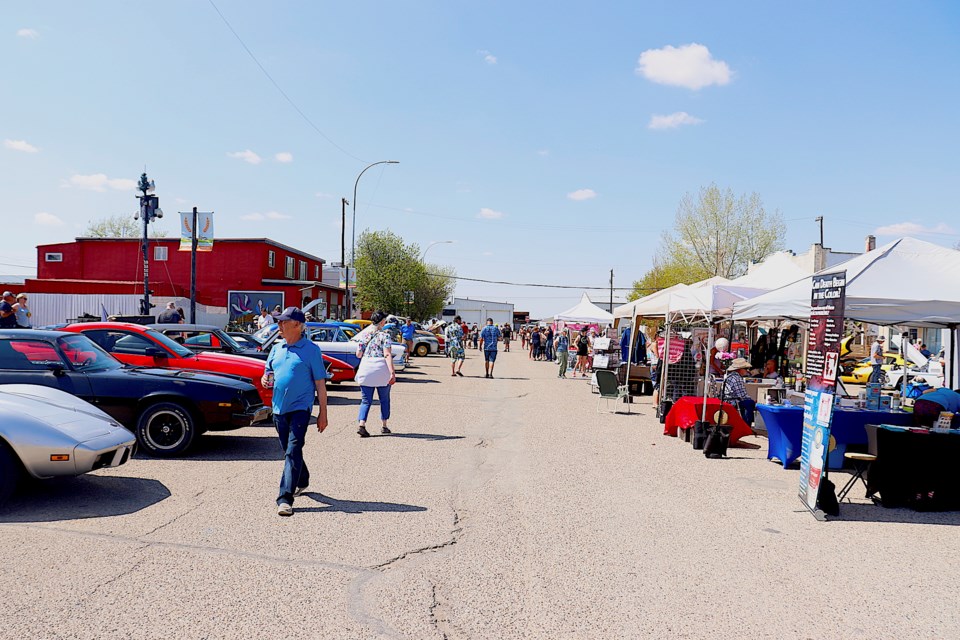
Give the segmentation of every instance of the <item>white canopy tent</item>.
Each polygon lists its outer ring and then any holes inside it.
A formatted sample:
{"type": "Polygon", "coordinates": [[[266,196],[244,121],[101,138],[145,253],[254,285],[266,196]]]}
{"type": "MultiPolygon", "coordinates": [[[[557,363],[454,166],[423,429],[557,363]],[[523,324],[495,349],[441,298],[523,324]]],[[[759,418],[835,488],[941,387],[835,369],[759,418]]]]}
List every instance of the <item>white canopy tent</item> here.
{"type": "Polygon", "coordinates": [[[768,256],[760,263],[753,265],[750,272],[733,280],[732,285],[768,290],[773,290],[812,275],[812,271],[805,269],[795,262],[791,252],[778,252],[768,256]]]}
{"type": "Polygon", "coordinates": [[[689,286],[685,284],[677,284],[653,293],[615,308],[613,315],[618,320],[623,318],[632,319],[639,317],[644,317],[644,312],[649,311],[653,315],[664,315],[665,309],[661,312],[658,303],[667,301],[672,293],[682,290],[689,286]]]}
{"type": "Polygon", "coordinates": [[[690,286],[685,290],[672,294],[669,299],[667,307],[667,317],[671,320],[682,320],[691,321],[698,318],[704,318],[710,322],[716,319],[730,317],[734,303],[766,293],[766,289],[737,286],[730,284],[705,284],[690,286]]]}
{"type": "MultiPolygon", "coordinates": [[[[957,367],[956,328],[960,321],[960,251],[912,238],[902,238],[821,272],[825,273],[846,270],[845,317],[851,320],[880,325],[909,325],[919,327],[943,327],[951,329],[948,356],[950,372],[949,385],[955,385],[957,367]]],[[[811,295],[810,280],[806,278],[754,298],[735,303],[733,316],[735,320],[788,319],[808,321],[811,295]]]]}
{"type": "Polygon", "coordinates": [[[555,320],[560,321],[587,324],[611,324],[614,318],[613,314],[599,307],[591,302],[587,294],[583,292],[580,302],[573,307],[555,315],[555,320]]]}

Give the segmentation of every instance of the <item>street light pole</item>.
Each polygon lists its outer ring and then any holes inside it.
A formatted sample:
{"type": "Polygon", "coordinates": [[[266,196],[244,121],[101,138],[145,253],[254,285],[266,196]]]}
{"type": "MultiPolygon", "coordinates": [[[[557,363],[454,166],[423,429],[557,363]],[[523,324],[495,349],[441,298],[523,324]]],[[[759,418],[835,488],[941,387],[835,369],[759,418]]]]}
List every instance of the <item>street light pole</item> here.
{"type": "Polygon", "coordinates": [[[139,212],[134,215],[134,219],[143,218],[143,231],[141,247],[143,264],[144,296],[141,302],[140,315],[145,316],[150,315],[150,309],[154,306],[150,303],[149,270],[148,223],[164,215],[159,206],[159,201],[157,196],[153,194],[155,190],[155,183],[147,178],[145,171],[140,177],[137,188],[141,193],[138,197],[140,205],[139,212]]]}
{"type": "MultiPolygon", "coordinates": [[[[385,161],[380,161],[372,163],[364,168],[357,177],[353,191],[352,214],[351,262],[352,267],[355,259],[355,240],[356,218],[356,209],[357,189],[359,181],[362,176],[368,169],[381,164],[397,164],[400,162],[392,159],[385,161]]],[[[353,317],[353,295],[351,290],[349,277],[350,273],[350,267],[346,267],[346,282],[348,298],[348,311],[349,317],[353,317]]]]}
{"type": "Polygon", "coordinates": [[[423,263],[426,254],[429,249],[434,246],[438,244],[451,244],[455,243],[451,240],[446,240],[442,241],[435,241],[430,243],[424,250],[421,255],[420,261],[423,263]]]}
{"type": "MultiPolygon", "coordinates": [[[[349,203],[346,198],[341,198],[342,210],[341,244],[341,254],[340,269],[342,274],[346,267],[345,254],[345,225],[346,207],[349,203]]],[[[341,302],[345,301],[346,294],[349,289],[349,280],[345,278],[344,285],[344,298],[341,302]]],[[[343,315],[343,304],[340,305],[339,319],[342,320],[346,319],[343,315]]]]}

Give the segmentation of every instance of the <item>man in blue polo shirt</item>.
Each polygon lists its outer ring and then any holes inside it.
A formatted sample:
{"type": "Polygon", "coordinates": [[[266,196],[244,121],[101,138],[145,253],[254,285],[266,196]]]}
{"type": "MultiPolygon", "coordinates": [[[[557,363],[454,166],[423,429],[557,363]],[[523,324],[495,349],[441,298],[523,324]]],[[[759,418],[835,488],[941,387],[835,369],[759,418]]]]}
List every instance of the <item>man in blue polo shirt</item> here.
{"type": "Polygon", "coordinates": [[[483,351],[486,371],[485,378],[493,378],[493,371],[497,355],[498,341],[502,334],[499,328],[494,325],[492,318],[488,318],[486,326],[480,331],[480,340],[483,351]]]}
{"type": "Polygon", "coordinates": [[[315,397],[320,398],[316,423],[319,433],[328,425],[325,380],[327,376],[320,348],[305,335],[305,315],[298,307],[288,307],[277,319],[281,340],[277,340],[268,357],[263,378],[264,387],[273,386],[272,411],[280,442],[285,451],[285,460],[277,502],[279,516],[292,516],[294,496],[302,494],[309,484],[309,471],[304,461],[302,451],[315,397]]]}

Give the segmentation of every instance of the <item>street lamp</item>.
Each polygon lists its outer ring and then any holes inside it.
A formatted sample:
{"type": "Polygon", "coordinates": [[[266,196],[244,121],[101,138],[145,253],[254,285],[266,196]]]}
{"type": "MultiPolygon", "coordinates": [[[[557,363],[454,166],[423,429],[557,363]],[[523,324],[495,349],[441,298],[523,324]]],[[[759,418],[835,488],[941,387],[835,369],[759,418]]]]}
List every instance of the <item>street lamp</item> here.
{"type": "Polygon", "coordinates": [[[425,255],[430,248],[438,244],[452,244],[455,242],[451,240],[444,240],[442,241],[435,241],[430,243],[422,253],[420,260],[422,262],[424,262],[425,255]]]}
{"type": "MultiPolygon", "coordinates": [[[[357,199],[357,189],[359,181],[362,176],[368,169],[381,164],[398,164],[400,161],[392,160],[375,162],[365,167],[359,174],[356,179],[353,193],[352,210],[352,227],[351,250],[351,266],[353,266],[353,262],[355,258],[356,201],[357,199]]],[[[353,318],[353,295],[350,286],[350,267],[346,267],[346,281],[348,305],[348,314],[353,318]]]]}
{"type": "Polygon", "coordinates": [[[159,206],[159,200],[155,193],[155,182],[149,179],[144,171],[140,178],[136,189],[142,193],[138,197],[140,204],[140,210],[134,214],[134,220],[142,219],[143,227],[141,247],[143,266],[144,296],[141,300],[140,315],[145,316],[150,315],[150,309],[156,305],[150,304],[148,240],[148,224],[158,218],[163,218],[163,213],[159,206]]]}

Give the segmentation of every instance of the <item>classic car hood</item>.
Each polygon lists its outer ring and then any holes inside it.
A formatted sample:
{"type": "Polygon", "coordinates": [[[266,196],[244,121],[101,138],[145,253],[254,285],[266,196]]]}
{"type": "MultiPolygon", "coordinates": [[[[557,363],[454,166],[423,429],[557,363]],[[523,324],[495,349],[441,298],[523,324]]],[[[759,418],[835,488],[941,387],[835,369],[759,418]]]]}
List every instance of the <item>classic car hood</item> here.
{"type": "Polygon", "coordinates": [[[0,390],[0,413],[9,411],[11,415],[24,414],[35,420],[41,420],[80,442],[107,435],[121,427],[114,419],[88,403],[64,392],[54,389],[32,385],[1,385],[0,390]]]}
{"type": "Polygon", "coordinates": [[[132,367],[128,369],[135,375],[178,379],[186,379],[230,386],[239,390],[246,390],[252,386],[248,380],[242,377],[234,375],[217,373],[208,373],[200,371],[179,369],[166,369],[151,367],[132,367]]]}
{"type": "Polygon", "coordinates": [[[238,355],[212,352],[200,352],[195,354],[196,359],[201,362],[219,366],[225,371],[232,373],[246,372],[250,371],[250,377],[259,377],[263,374],[264,362],[257,359],[238,355]]]}

